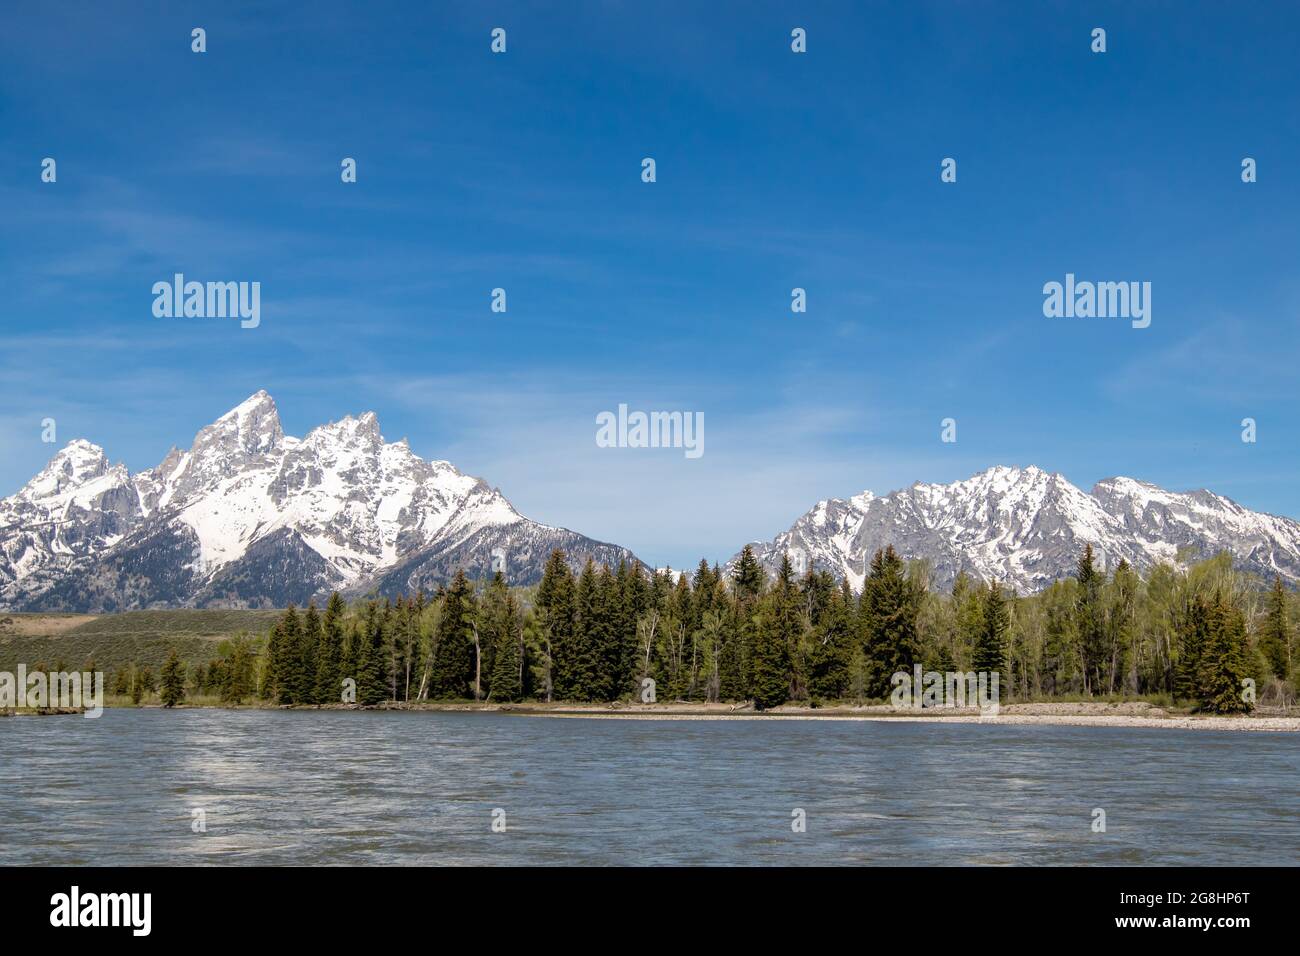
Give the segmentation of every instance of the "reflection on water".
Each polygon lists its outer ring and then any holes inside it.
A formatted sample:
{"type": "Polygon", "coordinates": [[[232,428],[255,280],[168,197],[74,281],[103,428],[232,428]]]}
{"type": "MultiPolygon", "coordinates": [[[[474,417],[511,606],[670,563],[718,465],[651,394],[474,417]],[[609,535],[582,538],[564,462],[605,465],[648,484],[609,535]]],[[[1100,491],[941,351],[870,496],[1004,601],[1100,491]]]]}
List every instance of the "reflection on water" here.
{"type": "Polygon", "coordinates": [[[792,721],[677,721],[562,719],[452,713],[108,710],[102,718],[17,718],[0,721],[0,864],[147,864],[151,863],[386,864],[1295,864],[1300,858],[1300,739],[1294,735],[1040,726],[792,721]],[[1092,809],[1105,808],[1107,833],[1092,833],[1092,809]],[[807,832],[791,832],[793,809],[806,810],[807,832]],[[492,809],[505,809],[507,831],[492,833],[492,809]],[[194,809],[203,809],[207,832],[193,833],[194,809]]]}

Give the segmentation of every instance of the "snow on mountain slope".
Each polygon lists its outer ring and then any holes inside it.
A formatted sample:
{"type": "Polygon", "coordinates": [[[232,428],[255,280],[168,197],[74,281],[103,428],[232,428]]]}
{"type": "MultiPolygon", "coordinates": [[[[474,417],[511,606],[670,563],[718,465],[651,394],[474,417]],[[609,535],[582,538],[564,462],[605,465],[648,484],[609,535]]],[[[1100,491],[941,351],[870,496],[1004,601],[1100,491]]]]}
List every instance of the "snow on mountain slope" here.
{"type": "Polygon", "coordinates": [[[396,586],[389,572],[418,565],[426,570],[413,578],[422,586],[433,586],[461,566],[486,572],[494,550],[504,551],[508,577],[517,584],[536,580],[552,547],[564,547],[572,559],[637,560],[629,551],[521,517],[500,492],[444,461],[424,461],[404,441],[385,443],[373,412],[317,427],[301,439],[284,435],[273,399],[262,390],[198,432],[189,451],[172,450],[157,467],[131,477],[122,465],[110,466],[101,449],[81,440],[70,443],[17,495],[0,502],[0,608],[104,610],[173,605],[254,606],[301,602],[339,588],[359,592],[396,586]]]}
{"type": "Polygon", "coordinates": [[[1032,466],[1024,469],[999,466],[947,485],[919,483],[878,498],[867,491],[852,498],[822,500],[771,542],[754,542],[755,553],[770,571],[776,570],[785,551],[809,565],[847,578],[855,589],[861,587],[872,554],[890,543],[905,557],[929,559],[937,587],[948,587],[961,570],[983,580],[997,580],[1024,593],[1036,591],[1071,573],[1085,544],[1091,543],[1105,565],[1112,567],[1122,559],[1144,571],[1156,563],[1205,558],[1224,550],[1231,552],[1240,567],[1264,575],[1280,574],[1293,583],[1300,582],[1300,522],[1250,511],[1232,501],[1206,491],[1175,493],[1130,478],[1107,478],[1086,494],[1063,477],[1032,466]]]}

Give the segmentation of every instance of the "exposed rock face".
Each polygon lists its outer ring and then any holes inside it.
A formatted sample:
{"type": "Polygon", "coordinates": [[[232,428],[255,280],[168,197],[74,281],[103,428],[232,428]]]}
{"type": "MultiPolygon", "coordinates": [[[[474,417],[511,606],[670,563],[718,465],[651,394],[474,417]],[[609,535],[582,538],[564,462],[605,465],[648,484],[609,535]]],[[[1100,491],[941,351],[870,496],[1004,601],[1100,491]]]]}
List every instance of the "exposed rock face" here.
{"type": "Polygon", "coordinates": [[[998,466],[952,485],[918,484],[878,497],[867,491],[848,499],[822,500],[773,541],[754,543],[755,553],[770,571],[778,567],[784,551],[801,549],[808,565],[829,570],[860,588],[872,554],[890,543],[905,557],[931,561],[936,586],[947,588],[961,570],[983,580],[996,580],[1023,593],[1034,592],[1071,573],[1085,544],[1091,543],[1105,565],[1111,568],[1123,559],[1142,571],[1159,562],[1177,563],[1198,560],[1228,550],[1241,568],[1270,577],[1277,573],[1293,584],[1300,582],[1300,522],[1251,511],[1209,491],[1171,492],[1125,477],[1103,480],[1088,494],[1061,476],[1030,467],[1022,469],[998,466]]]}
{"type": "Polygon", "coordinates": [[[300,439],[284,435],[273,398],[260,391],[198,432],[189,451],[172,450],[157,467],[133,476],[122,465],[110,466],[101,448],[80,439],[72,442],[17,494],[0,502],[0,609],[107,611],[170,606],[276,607],[326,596],[332,590],[390,595],[437,585],[463,566],[469,574],[490,572],[495,552],[502,553],[509,581],[525,585],[537,580],[552,548],[563,547],[572,562],[636,560],[630,551],[522,517],[501,493],[444,461],[424,461],[403,442],[385,443],[373,412],[321,426],[300,439]]]}

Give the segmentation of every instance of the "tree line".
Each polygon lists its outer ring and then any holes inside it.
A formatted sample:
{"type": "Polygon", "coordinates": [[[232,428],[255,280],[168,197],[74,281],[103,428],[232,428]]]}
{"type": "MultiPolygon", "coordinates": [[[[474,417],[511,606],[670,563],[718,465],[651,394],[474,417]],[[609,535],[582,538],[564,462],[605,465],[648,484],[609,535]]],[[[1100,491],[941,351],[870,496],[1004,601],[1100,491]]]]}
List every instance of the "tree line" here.
{"type": "Polygon", "coordinates": [[[576,573],[562,551],[552,552],[538,586],[511,589],[500,572],[486,582],[472,582],[462,572],[432,594],[346,604],[336,592],[324,607],[288,608],[264,638],[236,637],[190,676],[195,691],[235,703],[253,699],[296,705],[464,700],[506,703],[523,700],[607,702],[648,699],[647,686],[657,701],[751,701],[760,710],[791,702],[810,704],[887,699],[892,675],[920,664],[925,671],[998,672],[1003,697],[1026,698],[1158,695],[1214,713],[1242,712],[1253,706],[1246,685],[1253,680],[1260,693],[1286,699],[1296,687],[1295,598],[1277,578],[1269,591],[1233,569],[1226,554],[1183,570],[1158,565],[1144,579],[1123,561],[1108,574],[1088,546],[1072,575],[1031,597],[960,575],[947,593],[934,591],[926,562],[903,560],[891,546],[874,554],[859,592],[822,569],[796,575],[787,554],[771,578],[747,546],[729,574],[703,560],[692,575],[652,572],[626,561],[613,568],[589,561],[576,573]]]}

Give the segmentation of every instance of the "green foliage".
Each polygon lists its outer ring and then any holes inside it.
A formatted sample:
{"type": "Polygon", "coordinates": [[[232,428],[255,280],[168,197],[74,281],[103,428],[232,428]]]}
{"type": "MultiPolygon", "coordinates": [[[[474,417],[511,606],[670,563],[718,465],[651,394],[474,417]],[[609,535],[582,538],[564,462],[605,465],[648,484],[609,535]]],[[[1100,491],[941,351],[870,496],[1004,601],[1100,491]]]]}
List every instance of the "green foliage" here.
{"type": "Polygon", "coordinates": [[[316,669],[313,692],[314,700],[320,704],[340,703],[342,689],[345,619],[347,611],[346,605],[337,591],[332,594],[322,617],[315,659],[316,669]]]}
{"type": "Polygon", "coordinates": [[[876,552],[871,562],[860,601],[861,625],[865,634],[865,651],[869,668],[867,694],[872,697],[887,697],[890,691],[891,676],[899,671],[910,672],[920,656],[918,624],[922,595],[918,590],[915,581],[907,576],[903,560],[891,546],[876,552]]]}
{"type": "Polygon", "coordinates": [[[991,582],[984,591],[983,612],[979,624],[972,656],[972,667],[973,671],[1006,674],[1006,639],[1010,624],[1010,612],[998,582],[991,582]]]}
{"type": "Polygon", "coordinates": [[[797,591],[793,581],[793,571],[788,554],[784,554],[775,584],[763,601],[752,657],[751,695],[758,710],[769,709],[787,702],[790,695],[791,673],[790,650],[800,631],[797,591]]]}
{"type": "Polygon", "coordinates": [[[174,649],[164,663],[161,673],[161,700],[164,707],[173,708],[184,701],[185,695],[185,667],[174,649]]]}
{"type": "Polygon", "coordinates": [[[1288,620],[1286,595],[1280,576],[1275,576],[1272,589],[1269,594],[1265,618],[1259,642],[1261,651],[1273,676],[1285,680],[1291,672],[1292,648],[1292,630],[1288,620]]]}
{"type": "Polygon", "coordinates": [[[507,588],[499,571],[485,594],[483,637],[491,644],[493,651],[489,693],[492,700],[499,703],[509,703],[522,699],[524,683],[523,621],[517,601],[507,588]]]}
{"type": "Polygon", "coordinates": [[[536,595],[537,635],[540,667],[538,679],[545,700],[574,698],[578,680],[575,668],[577,657],[575,626],[576,608],[575,584],[572,572],[562,551],[555,549],[549,557],[536,595]]]}
{"type": "Polygon", "coordinates": [[[1209,608],[1207,632],[1199,663],[1199,688],[1198,701],[1203,710],[1218,714],[1242,713],[1252,709],[1243,693],[1243,681],[1248,675],[1246,656],[1246,626],[1241,610],[1220,594],[1216,594],[1209,608]]]}
{"type": "Polygon", "coordinates": [[[264,633],[279,616],[280,611],[241,610],[178,609],[155,611],[137,611],[103,615],[92,619],[74,616],[85,621],[72,627],[61,627],[66,615],[11,615],[7,617],[27,625],[21,629],[0,627],[0,670],[15,671],[18,664],[59,657],[71,663],[95,661],[101,670],[115,674],[136,666],[148,666],[157,672],[174,649],[188,668],[209,662],[218,643],[242,631],[264,633]]]}
{"type": "Polygon", "coordinates": [[[445,595],[432,661],[429,697],[434,698],[463,698],[469,695],[474,675],[475,662],[474,651],[476,602],[472,587],[462,570],[458,571],[445,595]]]}
{"type": "Polygon", "coordinates": [[[1297,596],[1279,582],[1250,582],[1222,555],[1184,569],[1158,565],[1143,577],[1121,561],[1109,575],[1086,547],[1074,575],[1026,598],[960,574],[948,594],[930,590],[930,569],[885,547],[872,556],[860,596],[822,569],[795,576],[787,558],[772,581],[748,547],[728,574],[702,560],[690,574],[655,572],[624,562],[611,569],[588,560],[577,577],[562,551],[552,552],[536,588],[510,588],[501,575],[478,587],[461,573],[434,594],[349,604],[334,593],[320,613],[314,604],[277,612],[147,612],[85,621],[53,621],[65,630],[26,648],[15,626],[0,627],[0,655],[23,648],[21,661],[103,662],[114,695],[148,701],[161,666],[163,705],[213,696],[234,705],[255,697],[291,705],[338,704],[345,679],[355,680],[360,704],[441,699],[616,701],[640,698],[643,679],[653,679],[657,701],[751,702],[762,711],[789,701],[881,700],[888,696],[890,675],[919,663],[927,670],[999,670],[1004,699],[1171,699],[1207,712],[1234,713],[1249,709],[1240,682],[1253,677],[1273,699],[1295,694],[1297,596]],[[161,628],[173,613],[180,633],[169,648],[159,633],[141,637],[140,624],[161,628]],[[76,643],[67,638],[93,628],[105,643],[76,643]],[[257,620],[256,637],[228,626],[257,620]],[[145,641],[150,642],[140,656],[120,656],[145,641]]]}

